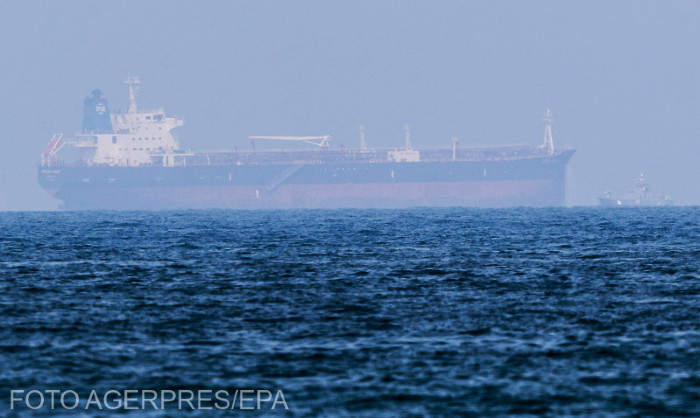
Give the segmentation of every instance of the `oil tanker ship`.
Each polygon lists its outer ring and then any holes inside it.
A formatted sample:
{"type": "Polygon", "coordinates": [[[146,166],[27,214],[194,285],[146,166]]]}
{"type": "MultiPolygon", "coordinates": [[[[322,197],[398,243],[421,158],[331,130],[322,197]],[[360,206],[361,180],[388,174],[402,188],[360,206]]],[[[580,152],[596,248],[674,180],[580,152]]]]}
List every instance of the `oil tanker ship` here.
{"type": "Polygon", "coordinates": [[[97,89],[84,100],[83,131],[68,140],[61,134],[54,135],[41,155],[38,176],[41,187],[62,202],[61,209],[87,209],[284,208],[393,208],[419,206],[509,207],[516,206],[560,206],[565,204],[565,184],[566,166],[575,151],[571,149],[554,149],[551,128],[551,113],[547,110],[544,143],[536,146],[460,147],[455,139],[450,146],[440,149],[414,149],[407,126],[405,146],[387,151],[367,148],[362,129],[359,149],[332,149],[329,136],[274,137],[250,136],[250,141],[291,141],[308,143],[311,149],[261,150],[210,153],[183,151],[171,131],[184,121],[166,116],[162,109],[144,111],[137,109],[136,98],[139,80],[131,77],[127,82],[129,89],[129,106],[125,112],[110,114],[107,99],[97,89]]]}

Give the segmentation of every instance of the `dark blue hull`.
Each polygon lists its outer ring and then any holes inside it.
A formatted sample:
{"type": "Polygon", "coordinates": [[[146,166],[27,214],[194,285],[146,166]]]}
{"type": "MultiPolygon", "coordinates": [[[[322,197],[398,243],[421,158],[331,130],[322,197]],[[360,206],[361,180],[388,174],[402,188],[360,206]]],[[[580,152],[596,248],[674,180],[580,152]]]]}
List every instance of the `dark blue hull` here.
{"type": "Polygon", "coordinates": [[[90,167],[58,166],[39,168],[39,181],[42,187],[62,201],[67,209],[164,209],[187,208],[271,208],[452,206],[502,207],[513,206],[560,206],[565,204],[565,166],[575,151],[567,150],[548,155],[462,161],[390,162],[364,161],[289,161],[273,163],[250,162],[233,164],[207,164],[211,158],[199,157],[197,164],[174,167],[151,166],[135,167],[94,166],[90,167]]]}

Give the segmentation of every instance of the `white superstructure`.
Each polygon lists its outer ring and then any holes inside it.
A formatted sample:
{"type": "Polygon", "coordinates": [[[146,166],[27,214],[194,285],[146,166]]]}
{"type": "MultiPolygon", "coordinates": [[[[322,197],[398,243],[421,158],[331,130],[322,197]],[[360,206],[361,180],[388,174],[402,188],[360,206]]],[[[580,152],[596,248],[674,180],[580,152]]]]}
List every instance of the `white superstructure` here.
{"type": "MultiPolygon", "coordinates": [[[[77,135],[73,141],[64,141],[65,145],[79,150],[83,161],[86,165],[137,166],[160,164],[164,166],[174,166],[177,157],[181,163],[187,154],[179,153],[179,143],[170,132],[175,128],[183,125],[184,120],[166,117],[163,109],[139,111],[136,104],[136,94],[139,84],[139,80],[133,76],[125,80],[129,88],[129,106],[126,112],[110,115],[112,133],[85,133],[77,135]]],[[[50,153],[43,155],[43,159],[49,161],[55,161],[55,154],[61,147],[52,147],[56,150],[46,148],[50,153]]],[[[95,114],[104,113],[105,107],[101,102],[95,105],[95,114]]]]}

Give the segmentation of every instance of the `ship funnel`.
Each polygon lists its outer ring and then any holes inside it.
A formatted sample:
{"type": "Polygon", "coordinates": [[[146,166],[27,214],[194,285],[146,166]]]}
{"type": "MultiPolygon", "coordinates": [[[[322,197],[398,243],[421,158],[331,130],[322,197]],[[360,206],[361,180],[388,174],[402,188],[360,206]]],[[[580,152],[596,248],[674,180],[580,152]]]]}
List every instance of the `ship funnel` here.
{"type": "Polygon", "coordinates": [[[90,133],[94,134],[107,133],[112,133],[112,127],[107,99],[103,95],[99,88],[92,91],[91,96],[86,97],[84,101],[83,124],[83,133],[90,133]]]}

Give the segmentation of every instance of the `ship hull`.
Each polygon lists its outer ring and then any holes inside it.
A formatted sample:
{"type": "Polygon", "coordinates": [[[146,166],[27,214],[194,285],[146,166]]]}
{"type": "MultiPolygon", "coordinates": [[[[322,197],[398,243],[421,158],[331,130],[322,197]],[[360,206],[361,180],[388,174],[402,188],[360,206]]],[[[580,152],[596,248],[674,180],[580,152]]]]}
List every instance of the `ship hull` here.
{"type": "Polygon", "coordinates": [[[565,168],[573,150],[553,156],[485,161],[399,162],[292,164],[266,164],[169,167],[39,167],[39,180],[42,187],[62,201],[64,209],[140,209],[229,208],[233,209],[284,208],[395,208],[421,206],[467,206],[474,207],[565,206],[565,168]]]}
{"type": "Polygon", "coordinates": [[[625,198],[614,198],[602,197],[598,199],[601,207],[638,207],[669,206],[673,206],[673,202],[669,199],[649,199],[647,198],[643,199],[639,198],[635,199],[625,198]]]}

